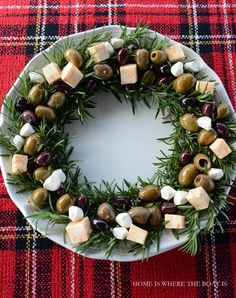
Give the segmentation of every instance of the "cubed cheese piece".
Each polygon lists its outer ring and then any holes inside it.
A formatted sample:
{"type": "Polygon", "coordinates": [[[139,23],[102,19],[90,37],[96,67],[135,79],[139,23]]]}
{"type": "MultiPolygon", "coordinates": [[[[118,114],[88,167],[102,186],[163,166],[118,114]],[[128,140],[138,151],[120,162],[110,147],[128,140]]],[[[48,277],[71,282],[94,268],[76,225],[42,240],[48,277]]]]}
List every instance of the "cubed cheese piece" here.
{"type": "Polygon", "coordinates": [[[106,60],[111,57],[110,56],[107,45],[105,42],[101,42],[103,43],[99,43],[89,48],[88,47],[88,51],[90,55],[93,59],[95,63],[98,63],[102,61],[106,60]]]}
{"type": "Polygon", "coordinates": [[[127,236],[128,234],[128,230],[126,228],[122,227],[117,227],[113,229],[113,233],[114,237],[120,240],[124,240],[127,236]]]}
{"type": "Polygon", "coordinates": [[[121,213],[117,215],[115,221],[116,219],[116,221],[121,227],[128,228],[131,226],[132,222],[132,220],[129,214],[124,212],[125,213],[121,213]]]}
{"type": "Polygon", "coordinates": [[[188,202],[197,210],[202,210],[208,208],[210,202],[210,198],[208,194],[203,187],[199,186],[201,187],[199,187],[189,190],[187,197],[188,202]]]}
{"type": "Polygon", "coordinates": [[[23,173],[27,172],[27,170],[28,156],[26,155],[14,154],[12,158],[12,173],[16,175],[19,175],[23,173]]]}
{"type": "Polygon", "coordinates": [[[20,135],[23,137],[28,137],[35,133],[35,131],[31,124],[29,123],[25,123],[22,127],[20,131],[20,135]]]}
{"type": "Polygon", "coordinates": [[[170,47],[165,49],[165,51],[168,57],[168,60],[172,63],[178,62],[179,61],[183,61],[185,59],[185,55],[183,51],[182,46],[178,43],[176,44],[175,44],[171,46],[170,47]]]}
{"type": "Polygon", "coordinates": [[[182,205],[187,203],[187,197],[186,199],[188,192],[180,190],[179,190],[177,191],[176,192],[174,198],[174,204],[178,206],[178,205],[182,205]]]}
{"type": "Polygon", "coordinates": [[[171,72],[173,76],[178,77],[182,75],[184,73],[183,68],[183,63],[179,61],[180,62],[178,62],[173,65],[172,64],[171,71],[171,72]]]}
{"type": "Polygon", "coordinates": [[[137,65],[135,64],[129,64],[120,67],[120,73],[121,85],[131,84],[135,84],[137,82],[138,78],[137,69],[137,65]]]}
{"type": "Polygon", "coordinates": [[[17,149],[18,150],[20,150],[24,144],[25,143],[25,139],[20,136],[21,135],[17,135],[13,138],[13,142],[15,146],[17,149]]]}
{"type": "Polygon", "coordinates": [[[63,68],[61,75],[61,80],[62,80],[67,84],[73,88],[75,88],[82,79],[83,77],[83,73],[75,66],[70,62],[63,68]]]}
{"type": "Polygon", "coordinates": [[[59,176],[57,175],[51,175],[44,181],[43,186],[46,190],[53,191],[55,191],[59,189],[61,185],[61,180],[59,176]]]}
{"type": "Polygon", "coordinates": [[[165,214],[164,220],[167,221],[168,221],[165,226],[168,229],[181,229],[185,228],[185,216],[181,215],[169,214],[165,214]]]}
{"type": "Polygon", "coordinates": [[[170,186],[165,186],[161,188],[161,197],[164,199],[169,201],[170,200],[175,196],[176,192],[177,191],[170,186]]]}
{"type": "Polygon", "coordinates": [[[52,84],[57,81],[60,80],[61,76],[61,71],[59,67],[56,63],[51,63],[42,68],[43,73],[46,79],[49,84],[52,84]]]}
{"type": "Polygon", "coordinates": [[[29,73],[30,82],[31,81],[33,83],[38,84],[42,84],[44,82],[44,78],[43,77],[40,73],[32,71],[29,73]]]}
{"type": "Polygon", "coordinates": [[[90,221],[88,217],[86,217],[81,220],[76,222],[71,222],[66,226],[66,230],[68,234],[70,241],[73,244],[79,244],[84,242],[88,240],[92,231],[90,221]]]}
{"type": "Polygon", "coordinates": [[[60,179],[61,183],[64,183],[66,180],[66,176],[64,172],[63,173],[62,169],[56,169],[58,170],[54,170],[52,174],[53,175],[57,175],[60,179]]]}
{"type": "Polygon", "coordinates": [[[224,175],[224,173],[222,169],[218,168],[211,168],[208,172],[207,174],[210,175],[208,176],[214,180],[220,180],[224,175]]]}
{"type": "Polygon", "coordinates": [[[147,231],[136,226],[132,224],[130,227],[128,235],[126,239],[143,245],[145,243],[148,233],[147,231]]]}
{"type": "Polygon", "coordinates": [[[80,207],[74,206],[70,206],[69,209],[69,219],[74,222],[76,222],[80,220],[84,217],[84,213],[82,209],[80,207]]]}
{"type": "Polygon", "coordinates": [[[231,153],[232,151],[231,149],[225,141],[225,140],[221,138],[217,138],[209,147],[213,152],[219,159],[222,159],[231,153]]]}
{"type": "Polygon", "coordinates": [[[215,83],[213,82],[202,81],[198,81],[197,80],[195,89],[201,93],[205,93],[208,92],[212,95],[213,95],[215,88],[215,83]]]}

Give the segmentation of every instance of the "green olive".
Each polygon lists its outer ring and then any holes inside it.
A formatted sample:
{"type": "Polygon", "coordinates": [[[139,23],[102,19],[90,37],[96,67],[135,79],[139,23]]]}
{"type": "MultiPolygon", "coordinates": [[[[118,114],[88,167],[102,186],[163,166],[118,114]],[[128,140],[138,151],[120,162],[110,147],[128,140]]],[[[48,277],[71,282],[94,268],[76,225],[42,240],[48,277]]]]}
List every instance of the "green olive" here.
{"type": "Polygon", "coordinates": [[[230,113],[230,109],[228,105],[223,103],[221,104],[219,104],[217,108],[217,114],[216,119],[224,119],[228,117],[230,113]]]}
{"type": "Polygon", "coordinates": [[[167,59],[167,55],[165,51],[161,50],[155,50],[151,52],[150,57],[151,61],[156,64],[158,65],[162,65],[166,63],[167,59]]]}
{"type": "Polygon", "coordinates": [[[135,54],[135,59],[138,69],[142,70],[146,70],[149,66],[150,62],[149,53],[146,49],[138,49],[135,54]]]}
{"type": "Polygon", "coordinates": [[[156,185],[148,185],[141,189],[140,190],[138,196],[142,201],[145,201],[150,202],[159,200],[161,196],[160,187],[156,185]]]}
{"type": "Polygon", "coordinates": [[[197,169],[201,171],[202,172],[206,171],[204,170],[209,170],[211,167],[211,161],[207,155],[200,153],[198,154],[194,157],[194,158],[193,162],[197,169]]]}
{"type": "Polygon", "coordinates": [[[38,105],[35,110],[35,112],[36,116],[40,119],[44,119],[48,121],[53,121],[56,117],[55,111],[51,108],[43,105],[38,105]]]}
{"type": "Polygon", "coordinates": [[[82,68],[81,67],[83,63],[83,59],[82,56],[77,49],[71,48],[67,49],[64,53],[64,57],[66,60],[66,61],[70,62],[78,68],[82,68]]]}
{"type": "Polygon", "coordinates": [[[141,207],[137,206],[139,207],[132,207],[128,212],[130,215],[132,219],[133,223],[137,224],[146,225],[151,214],[149,208],[141,207]]]}
{"type": "Polygon", "coordinates": [[[32,194],[29,202],[30,206],[34,209],[42,209],[44,204],[47,202],[48,198],[48,191],[45,189],[41,187],[41,188],[36,189],[32,194]]]}
{"type": "Polygon", "coordinates": [[[42,142],[42,138],[41,134],[37,133],[36,133],[32,135],[28,137],[27,136],[23,149],[24,153],[28,154],[32,156],[35,156],[38,152],[38,150],[42,142]]]}
{"type": "Polygon", "coordinates": [[[155,78],[155,71],[151,69],[149,69],[149,70],[145,72],[142,78],[142,81],[144,85],[150,85],[154,82],[155,78]]]}
{"type": "Polygon", "coordinates": [[[196,132],[200,129],[199,128],[197,121],[197,117],[193,114],[188,113],[184,114],[184,115],[180,117],[180,123],[183,128],[190,132],[196,132]]]}
{"type": "Polygon", "coordinates": [[[40,84],[36,84],[38,85],[35,85],[30,89],[28,97],[31,103],[35,106],[39,105],[43,100],[44,99],[44,95],[45,91],[42,85],[40,84]]]}
{"type": "Polygon", "coordinates": [[[50,97],[47,103],[48,106],[53,109],[57,109],[61,107],[65,103],[66,97],[67,96],[63,93],[58,91],[58,92],[53,93],[50,97]]]}
{"type": "Polygon", "coordinates": [[[107,203],[102,203],[98,208],[97,213],[98,217],[108,222],[112,222],[115,221],[116,215],[114,208],[109,204],[107,203]]]}
{"type": "Polygon", "coordinates": [[[198,171],[196,167],[193,163],[189,163],[191,164],[188,164],[184,167],[181,170],[178,177],[179,184],[182,186],[189,186],[193,184],[194,180],[198,173],[198,171]]]}
{"type": "Polygon", "coordinates": [[[214,181],[207,175],[205,174],[201,174],[197,175],[194,181],[195,188],[196,187],[200,187],[200,186],[204,188],[207,192],[212,192],[215,187],[214,181]]]}
{"type": "Polygon", "coordinates": [[[199,144],[203,146],[207,146],[211,144],[217,137],[217,135],[216,131],[212,129],[211,130],[207,130],[203,129],[199,132],[198,139],[199,140],[197,140],[199,144]]]}
{"type": "Polygon", "coordinates": [[[182,94],[188,94],[194,87],[196,83],[196,79],[192,74],[186,73],[180,76],[174,81],[173,86],[174,89],[177,93],[182,94]]]}
{"type": "Polygon", "coordinates": [[[59,198],[56,203],[56,211],[61,214],[67,214],[70,206],[72,206],[73,202],[72,198],[68,195],[70,194],[65,194],[59,198]]]}
{"type": "Polygon", "coordinates": [[[33,175],[34,179],[34,180],[39,181],[44,181],[52,174],[52,170],[49,170],[47,166],[43,166],[38,168],[34,171],[33,175]]]}
{"type": "Polygon", "coordinates": [[[148,208],[150,212],[150,216],[148,220],[148,226],[159,226],[162,221],[162,216],[160,208],[156,207],[150,207],[152,208],[148,208]]]}
{"type": "Polygon", "coordinates": [[[96,64],[93,69],[94,71],[94,75],[103,80],[107,80],[111,78],[112,78],[113,74],[113,70],[110,65],[106,64],[96,64]]]}

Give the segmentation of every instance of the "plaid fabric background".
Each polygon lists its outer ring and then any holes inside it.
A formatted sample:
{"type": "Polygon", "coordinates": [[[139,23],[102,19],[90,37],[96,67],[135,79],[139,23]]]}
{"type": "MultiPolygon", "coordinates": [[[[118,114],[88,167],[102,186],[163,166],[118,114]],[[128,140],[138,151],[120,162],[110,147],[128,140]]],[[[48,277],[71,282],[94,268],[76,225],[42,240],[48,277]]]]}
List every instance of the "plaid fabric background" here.
{"type": "MultiPolygon", "coordinates": [[[[203,238],[202,253],[192,257],[176,250],[150,259],[146,262],[123,263],[93,260],[81,257],[53,243],[32,229],[11,201],[0,177],[0,297],[97,297],[101,298],[112,297],[203,297],[236,297],[236,286],[234,282],[236,275],[236,225],[235,206],[230,211],[230,223],[224,222],[226,232],[223,236],[218,230],[203,238]],[[170,281],[180,281],[179,286],[174,286],[170,281]]],[[[4,95],[14,82],[16,75],[35,54],[49,46],[60,37],[77,32],[108,24],[125,24],[132,27],[141,20],[149,24],[150,28],[181,42],[199,53],[221,78],[228,92],[234,107],[236,107],[236,23],[236,2],[228,0],[185,0],[160,1],[150,0],[139,1],[135,0],[67,0],[26,0],[14,1],[0,0],[0,81],[1,91],[4,95]]]]}

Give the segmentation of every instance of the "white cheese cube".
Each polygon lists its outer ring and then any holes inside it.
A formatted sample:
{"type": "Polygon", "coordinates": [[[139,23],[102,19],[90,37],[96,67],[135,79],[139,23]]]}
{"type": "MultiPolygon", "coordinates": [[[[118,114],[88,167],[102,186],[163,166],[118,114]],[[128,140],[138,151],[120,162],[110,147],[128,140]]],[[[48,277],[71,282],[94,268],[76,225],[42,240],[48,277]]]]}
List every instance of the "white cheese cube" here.
{"type": "Polygon", "coordinates": [[[29,123],[25,123],[22,127],[20,131],[20,135],[23,137],[28,137],[33,134],[35,133],[35,131],[31,124],[29,123]]]}
{"type": "Polygon", "coordinates": [[[215,88],[215,83],[213,82],[202,81],[198,81],[197,80],[195,89],[201,93],[205,93],[208,92],[212,95],[213,95],[215,88]]]}
{"type": "Polygon", "coordinates": [[[135,84],[138,80],[137,65],[135,64],[129,64],[120,67],[120,73],[121,85],[131,84],[135,84]]]}
{"type": "Polygon", "coordinates": [[[170,47],[165,49],[166,55],[167,53],[168,60],[172,63],[178,62],[179,61],[183,61],[185,59],[185,55],[183,51],[182,46],[178,43],[176,44],[175,44],[171,46],[170,47]]]}
{"type": "Polygon", "coordinates": [[[111,38],[110,42],[114,49],[118,49],[123,47],[124,43],[124,40],[119,38],[111,38]]]}
{"type": "Polygon", "coordinates": [[[60,80],[61,76],[61,71],[59,67],[56,63],[53,62],[49,64],[42,68],[43,73],[46,79],[49,84],[52,84],[57,81],[60,80]]]}
{"type": "Polygon", "coordinates": [[[127,236],[128,234],[128,230],[126,228],[122,227],[118,227],[114,228],[112,232],[113,232],[114,237],[120,240],[124,240],[127,236]]]}
{"type": "Polygon", "coordinates": [[[25,139],[20,136],[21,135],[17,135],[13,138],[13,142],[15,146],[17,149],[17,150],[21,150],[21,149],[25,142],[25,139]]]}
{"type": "Polygon", "coordinates": [[[66,230],[69,237],[71,243],[74,244],[79,244],[84,242],[88,240],[92,231],[91,225],[90,221],[88,217],[86,217],[81,220],[76,222],[71,222],[66,226],[66,230]]]}
{"type": "Polygon", "coordinates": [[[76,222],[80,220],[84,217],[84,213],[82,209],[76,206],[70,206],[69,209],[69,219],[74,222],[76,222]]]}
{"type": "Polygon", "coordinates": [[[105,42],[106,47],[110,56],[114,53],[114,49],[110,43],[109,42],[105,42]]]}
{"type": "Polygon", "coordinates": [[[188,192],[180,190],[176,191],[174,198],[174,201],[175,205],[182,205],[187,203],[187,196],[188,192]]]}
{"type": "Polygon", "coordinates": [[[105,42],[101,42],[103,43],[99,43],[89,48],[88,47],[88,51],[90,55],[93,59],[95,63],[97,63],[101,62],[110,58],[110,55],[107,46],[105,42]]]}
{"type": "Polygon", "coordinates": [[[16,175],[19,175],[23,173],[27,172],[27,170],[28,156],[26,155],[14,154],[12,158],[11,165],[12,163],[12,173],[16,175]]]}
{"type": "Polygon", "coordinates": [[[62,170],[63,169],[56,169],[58,170],[54,170],[52,173],[52,175],[57,175],[60,179],[61,183],[64,183],[66,180],[66,176],[62,170]]]}
{"type": "Polygon", "coordinates": [[[166,229],[181,229],[185,228],[185,216],[181,215],[169,214],[165,214],[164,219],[166,221],[168,221],[165,226],[166,229]]]}
{"type": "Polygon", "coordinates": [[[209,147],[213,152],[219,159],[222,159],[231,153],[232,151],[231,149],[225,141],[225,140],[221,138],[217,138],[209,147]]]}
{"type": "Polygon", "coordinates": [[[30,82],[31,81],[33,83],[38,84],[42,84],[44,82],[44,78],[43,77],[40,73],[32,71],[29,73],[30,82]]]}
{"type": "Polygon", "coordinates": [[[173,76],[178,77],[182,75],[184,73],[183,68],[183,63],[179,61],[180,62],[178,62],[173,65],[172,64],[171,71],[171,72],[173,76]]]}
{"type": "Polygon", "coordinates": [[[126,239],[143,245],[145,243],[148,233],[147,231],[136,226],[132,224],[130,227],[127,238],[126,239]]]}
{"type": "Polygon", "coordinates": [[[116,221],[121,227],[128,228],[131,226],[132,222],[132,220],[129,214],[127,213],[121,213],[117,215],[115,221],[116,219],[116,221]]]}
{"type": "Polygon", "coordinates": [[[83,77],[83,73],[75,66],[70,62],[63,68],[63,69],[61,73],[61,80],[62,80],[67,84],[73,88],[75,88],[82,79],[83,77]]]}
{"type": "Polygon", "coordinates": [[[199,66],[196,62],[192,61],[190,62],[188,62],[184,64],[184,69],[188,72],[195,73],[199,71],[199,66]]]}
{"type": "Polygon", "coordinates": [[[224,173],[222,169],[216,168],[212,168],[208,171],[207,175],[208,173],[208,176],[214,180],[220,180],[224,175],[224,173]]]}
{"type": "Polygon", "coordinates": [[[61,181],[59,176],[57,175],[50,175],[44,182],[43,187],[47,190],[51,191],[55,191],[59,189],[61,184],[61,181]]]}
{"type": "Polygon", "coordinates": [[[198,126],[208,131],[212,129],[212,120],[211,118],[207,116],[204,116],[197,119],[198,126]]]}
{"type": "Polygon", "coordinates": [[[202,210],[208,208],[210,202],[210,198],[208,194],[202,186],[189,190],[187,197],[188,202],[197,210],[202,210]]]}
{"type": "Polygon", "coordinates": [[[165,186],[161,188],[161,197],[164,199],[169,201],[170,200],[175,196],[176,192],[177,191],[170,186],[165,186]]]}

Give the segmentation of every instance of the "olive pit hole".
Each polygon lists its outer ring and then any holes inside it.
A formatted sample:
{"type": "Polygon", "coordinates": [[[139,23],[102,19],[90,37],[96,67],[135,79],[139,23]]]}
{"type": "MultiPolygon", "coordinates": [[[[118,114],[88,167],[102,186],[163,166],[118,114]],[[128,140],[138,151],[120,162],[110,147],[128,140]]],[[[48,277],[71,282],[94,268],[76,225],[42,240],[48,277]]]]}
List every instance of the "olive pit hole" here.
{"type": "Polygon", "coordinates": [[[198,183],[201,181],[201,177],[196,177],[195,182],[198,183]]]}
{"type": "Polygon", "coordinates": [[[156,53],[152,53],[151,57],[154,58],[156,57],[156,53]]]}
{"type": "Polygon", "coordinates": [[[203,168],[207,165],[207,161],[204,159],[200,159],[199,161],[199,165],[203,168]]]}

